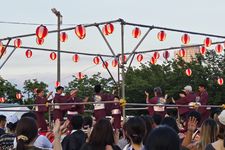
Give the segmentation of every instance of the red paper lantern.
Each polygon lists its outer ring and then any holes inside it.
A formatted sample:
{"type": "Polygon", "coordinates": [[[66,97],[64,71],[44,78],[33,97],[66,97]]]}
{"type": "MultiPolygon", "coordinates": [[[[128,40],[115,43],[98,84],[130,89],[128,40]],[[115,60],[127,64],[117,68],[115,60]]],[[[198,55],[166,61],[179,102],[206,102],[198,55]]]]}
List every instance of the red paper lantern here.
{"type": "Polygon", "coordinates": [[[191,76],[192,72],[192,71],[189,67],[187,70],[186,68],[186,72],[185,70],[187,76],[191,76]]]}
{"type": "Polygon", "coordinates": [[[115,58],[112,62],[112,67],[117,67],[118,63],[118,60],[116,59],[115,58]]]}
{"type": "Polygon", "coordinates": [[[168,59],[170,55],[171,54],[167,51],[166,51],[164,53],[163,51],[163,56],[167,61],[168,59]]]}
{"type": "Polygon", "coordinates": [[[218,78],[218,80],[217,81],[220,86],[223,85],[223,81],[224,83],[223,78],[218,78]]]}
{"type": "Polygon", "coordinates": [[[108,62],[106,61],[102,64],[104,66],[102,67],[106,69],[107,67],[108,69],[108,62]]]}
{"type": "Polygon", "coordinates": [[[139,28],[135,27],[132,32],[133,37],[135,38],[139,38],[141,34],[141,30],[139,28]]]}
{"type": "Polygon", "coordinates": [[[215,48],[215,49],[218,54],[222,53],[223,50],[223,46],[221,44],[217,44],[215,48]]]}
{"type": "Polygon", "coordinates": [[[103,26],[102,31],[104,35],[109,35],[109,33],[105,26],[103,26]]]}
{"type": "Polygon", "coordinates": [[[4,103],[5,102],[5,98],[4,97],[0,97],[0,103],[4,103]]]}
{"type": "Polygon", "coordinates": [[[99,56],[98,58],[97,56],[93,58],[93,60],[94,64],[98,65],[100,61],[99,56]]]}
{"type": "Polygon", "coordinates": [[[30,50],[26,50],[25,54],[27,58],[31,58],[32,56],[32,51],[30,50]]]}
{"type": "Polygon", "coordinates": [[[43,39],[47,36],[48,32],[48,30],[46,26],[42,25],[41,25],[37,27],[36,30],[36,34],[37,38],[42,39],[43,39]]]}
{"type": "Polygon", "coordinates": [[[78,62],[79,60],[79,56],[80,55],[77,54],[73,55],[72,59],[74,62],[78,62]]]}
{"type": "Polygon", "coordinates": [[[160,56],[161,55],[157,52],[154,52],[153,57],[153,58],[158,59],[160,56]]]}
{"type": "Polygon", "coordinates": [[[80,39],[84,39],[86,35],[86,31],[84,26],[82,25],[77,25],[75,28],[75,33],[78,37],[80,39]]]}
{"type": "Polygon", "coordinates": [[[138,54],[137,57],[137,61],[140,62],[143,60],[143,55],[142,54],[138,54]]]}
{"type": "Polygon", "coordinates": [[[180,57],[184,57],[186,54],[186,53],[185,49],[181,49],[180,51],[179,49],[179,55],[180,57]]]}
{"type": "Polygon", "coordinates": [[[58,81],[55,82],[55,87],[56,87],[60,86],[60,82],[58,81]]]}
{"type": "Polygon", "coordinates": [[[15,48],[20,48],[22,44],[22,40],[20,39],[16,39],[15,41],[14,39],[14,44],[15,48]]]}
{"type": "Polygon", "coordinates": [[[20,93],[16,93],[16,99],[18,100],[22,99],[22,94],[20,93]]]}
{"type": "Polygon", "coordinates": [[[78,72],[76,76],[78,80],[80,80],[84,78],[84,74],[80,72],[78,72]]]}
{"type": "Polygon", "coordinates": [[[160,31],[157,36],[158,40],[160,41],[164,41],[166,39],[166,35],[165,31],[160,31]]]}
{"type": "Polygon", "coordinates": [[[113,24],[109,23],[110,24],[107,24],[103,27],[105,28],[105,32],[108,34],[112,34],[114,30],[114,28],[113,24]]]}
{"type": "Polygon", "coordinates": [[[51,60],[55,60],[57,58],[57,54],[55,52],[51,52],[53,53],[50,53],[50,58],[51,60]]]}
{"type": "Polygon", "coordinates": [[[44,39],[36,38],[36,42],[38,45],[42,45],[44,43],[44,39]]]}
{"type": "Polygon", "coordinates": [[[120,61],[123,62],[124,61],[125,63],[127,59],[126,56],[125,54],[123,60],[122,59],[122,54],[120,57],[120,61]]]}
{"type": "Polygon", "coordinates": [[[190,36],[188,34],[184,34],[181,38],[182,43],[184,44],[188,44],[190,41],[190,36]]]}
{"type": "Polygon", "coordinates": [[[66,32],[61,32],[60,35],[60,41],[62,42],[66,42],[68,38],[68,36],[66,32]]]}
{"type": "Polygon", "coordinates": [[[0,56],[6,54],[6,51],[4,45],[0,50],[0,56]]]}
{"type": "Polygon", "coordinates": [[[212,41],[208,36],[204,41],[205,48],[206,47],[210,47],[212,43],[212,41]]]}
{"type": "Polygon", "coordinates": [[[156,65],[157,60],[157,58],[156,60],[153,56],[150,61],[150,63],[154,65],[155,63],[156,65]]]}
{"type": "Polygon", "coordinates": [[[206,48],[204,46],[200,47],[200,50],[199,50],[201,54],[201,55],[205,55],[206,53],[206,48]]]}
{"type": "Polygon", "coordinates": [[[3,43],[2,42],[1,40],[0,43],[0,50],[1,52],[4,47],[3,43]]]}

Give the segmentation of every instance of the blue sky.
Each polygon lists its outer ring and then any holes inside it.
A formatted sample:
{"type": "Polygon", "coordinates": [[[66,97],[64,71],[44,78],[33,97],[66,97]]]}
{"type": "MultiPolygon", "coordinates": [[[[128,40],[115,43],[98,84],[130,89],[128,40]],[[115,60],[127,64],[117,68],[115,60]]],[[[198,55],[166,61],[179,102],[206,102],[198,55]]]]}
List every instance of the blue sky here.
{"type": "MultiPolygon", "coordinates": [[[[127,21],[137,23],[160,26],[193,31],[216,34],[225,35],[224,8],[225,4],[225,0],[218,0],[214,1],[210,0],[169,0],[171,1],[159,0],[155,1],[151,0],[114,0],[110,1],[106,0],[40,0],[36,1],[32,0],[9,0],[5,1],[1,1],[1,14],[0,21],[4,21],[25,22],[42,24],[51,23],[56,23],[56,18],[50,8],[56,8],[62,12],[64,24],[81,24],[107,21],[122,18],[127,21]]],[[[50,88],[53,88],[56,80],[56,61],[50,61],[48,52],[41,52],[33,51],[33,57],[30,59],[25,58],[25,49],[17,49],[11,58],[4,67],[0,71],[0,75],[11,82],[17,84],[21,88],[24,80],[36,78],[50,84],[50,88]]],[[[69,39],[66,43],[61,43],[62,50],[85,52],[90,52],[106,54],[110,54],[109,50],[95,27],[87,29],[87,37],[81,41],[75,36],[74,31],[68,31],[69,39]]],[[[65,86],[68,81],[72,80],[72,75],[84,70],[84,74],[91,75],[100,71],[104,77],[109,77],[105,69],[100,66],[94,66],[92,62],[93,57],[80,56],[80,62],[76,64],[71,59],[72,55],[66,54],[62,54],[62,82],[65,86]]],[[[177,33],[167,32],[167,40],[164,42],[159,42],[156,37],[158,30],[154,30],[149,35],[138,50],[145,50],[175,46],[181,45],[180,38],[182,34],[177,33]]],[[[37,26],[20,25],[0,24],[0,38],[29,33],[34,33],[37,26]]],[[[35,37],[23,38],[23,46],[30,46],[50,48],[56,49],[56,34],[49,34],[47,37],[43,46],[38,46],[35,41],[35,37]]],[[[125,51],[131,51],[134,47],[138,40],[132,38],[131,33],[133,27],[126,26],[125,33],[125,51]]],[[[119,25],[115,23],[115,31],[108,39],[117,53],[120,51],[120,42],[119,25]]],[[[201,43],[205,37],[199,36],[191,36],[191,44],[201,43]]],[[[151,57],[151,53],[144,56],[146,62],[151,57]]],[[[57,27],[55,26],[48,26],[49,31],[57,27]]],[[[115,76],[116,74],[116,69],[110,68],[115,76]]],[[[1,64],[7,56],[4,56],[0,63],[1,64]]],[[[143,34],[147,29],[141,29],[143,34]]],[[[222,39],[213,39],[213,41],[218,41],[222,39]]],[[[7,54],[12,50],[9,48],[7,54]]],[[[62,26],[63,28],[72,26],[62,26]]],[[[159,61],[163,61],[162,57],[159,61]]],[[[138,65],[136,62],[134,65],[138,65]]]]}

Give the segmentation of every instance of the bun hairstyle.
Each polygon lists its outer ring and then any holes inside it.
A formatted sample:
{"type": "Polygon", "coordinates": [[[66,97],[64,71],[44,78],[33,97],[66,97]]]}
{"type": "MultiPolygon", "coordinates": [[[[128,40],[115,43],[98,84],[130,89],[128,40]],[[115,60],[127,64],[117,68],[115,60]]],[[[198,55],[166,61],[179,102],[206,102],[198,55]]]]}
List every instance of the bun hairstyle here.
{"type": "Polygon", "coordinates": [[[143,119],[139,117],[135,117],[131,118],[127,121],[126,126],[126,134],[128,135],[126,135],[132,143],[137,144],[141,144],[143,141],[146,134],[146,127],[145,123],[143,119]]]}
{"type": "Polygon", "coordinates": [[[16,129],[16,133],[17,145],[16,150],[26,150],[26,145],[27,145],[34,141],[36,138],[38,134],[38,128],[35,120],[29,117],[25,117],[21,119],[18,123],[16,129]]]}

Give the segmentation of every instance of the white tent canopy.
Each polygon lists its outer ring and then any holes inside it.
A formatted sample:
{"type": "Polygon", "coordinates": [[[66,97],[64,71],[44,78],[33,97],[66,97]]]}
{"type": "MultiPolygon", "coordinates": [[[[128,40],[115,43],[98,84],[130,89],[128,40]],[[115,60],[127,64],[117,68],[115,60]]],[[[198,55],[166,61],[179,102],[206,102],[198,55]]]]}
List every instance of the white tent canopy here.
{"type": "Polygon", "coordinates": [[[18,104],[0,104],[0,115],[4,115],[8,118],[10,116],[14,115],[18,117],[19,120],[23,114],[30,111],[30,109],[26,107],[20,107],[20,105],[18,104]],[[13,107],[9,107],[9,106],[13,106],[13,107]],[[19,107],[14,107],[16,106],[17,106],[19,107]]]}

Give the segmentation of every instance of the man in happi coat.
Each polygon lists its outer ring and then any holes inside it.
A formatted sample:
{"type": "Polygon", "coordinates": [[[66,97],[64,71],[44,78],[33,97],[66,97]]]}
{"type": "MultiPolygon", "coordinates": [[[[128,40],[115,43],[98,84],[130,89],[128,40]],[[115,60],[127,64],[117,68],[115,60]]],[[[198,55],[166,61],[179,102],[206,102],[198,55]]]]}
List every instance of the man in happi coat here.
{"type": "MultiPolygon", "coordinates": [[[[48,107],[46,106],[36,106],[35,109],[35,113],[37,117],[38,128],[40,128],[42,132],[43,130],[46,131],[47,129],[47,125],[44,115],[48,110],[48,107]]],[[[35,100],[35,104],[46,104],[52,100],[48,100],[48,99],[50,96],[51,94],[52,96],[52,92],[50,92],[45,98],[44,95],[44,90],[42,89],[37,89],[37,95],[35,100]]]]}
{"type": "MultiPolygon", "coordinates": [[[[54,104],[67,103],[71,100],[73,93],[73,91],[71,91],[70,95],[67,95],[63,96],[62,94],[64,90],[65,89],[61,86],[58,86],[56,89],[56,91],[55,96],[53,100],[54,104]]],[[[62,121],[63,121],[64,114],[67,113],[65,112],[71,108],[71,105],[55,105],[53,112],[53,116],[54,120],[59,119],[62,121]]]]}

